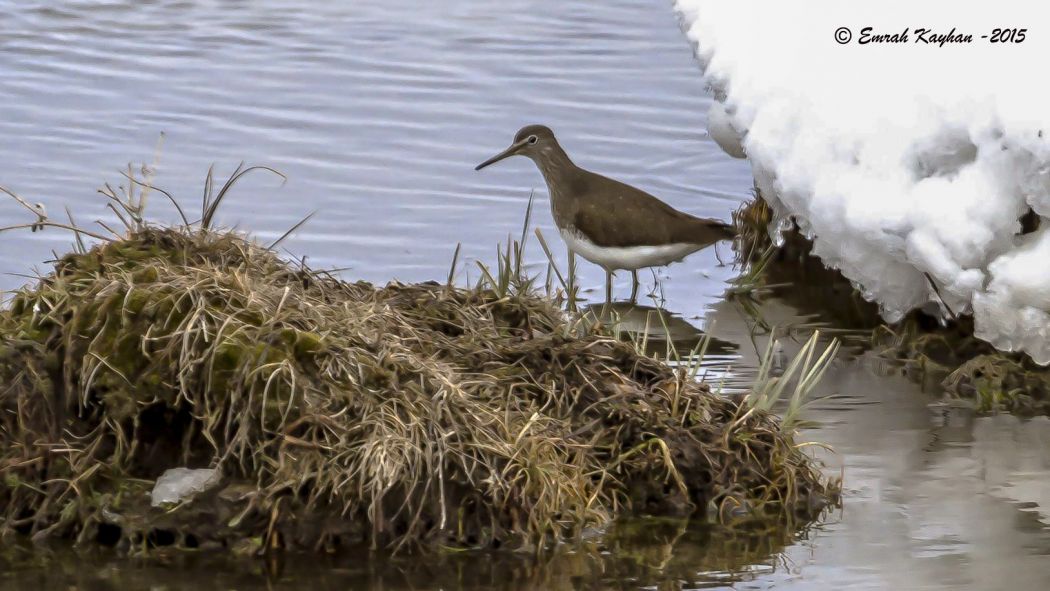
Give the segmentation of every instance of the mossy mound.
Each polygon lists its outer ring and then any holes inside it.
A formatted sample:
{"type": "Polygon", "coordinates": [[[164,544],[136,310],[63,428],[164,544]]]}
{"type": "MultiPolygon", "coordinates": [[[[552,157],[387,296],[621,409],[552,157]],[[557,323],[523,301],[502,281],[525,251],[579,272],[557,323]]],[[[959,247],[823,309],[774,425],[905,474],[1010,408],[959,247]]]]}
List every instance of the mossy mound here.
{"type": "Polygon", "coordinates": [[[363,540],[377,546],[406,542],[463,546],[534,545],[571,538],[626,511],[681,515],[697,511],[736,518],[741,510],[788,519],[813,517],[834,493],[773,417],[709,393],[708,388],[559,309],[550,301],[527,294],[499,297],[491,290],[422,285],[348,283],[290,264],[234,233],[148,228],[57,261],[53,273],[17,293],[0,317],[0,531],[142,548],[150,544],[215,545],[252,550],[281,547],[329,548],[363,540]],[[151,508],[147,494],[159,474],[176,466],[215,467],[222,473],[221,485],[175,507],[151,508]]]}

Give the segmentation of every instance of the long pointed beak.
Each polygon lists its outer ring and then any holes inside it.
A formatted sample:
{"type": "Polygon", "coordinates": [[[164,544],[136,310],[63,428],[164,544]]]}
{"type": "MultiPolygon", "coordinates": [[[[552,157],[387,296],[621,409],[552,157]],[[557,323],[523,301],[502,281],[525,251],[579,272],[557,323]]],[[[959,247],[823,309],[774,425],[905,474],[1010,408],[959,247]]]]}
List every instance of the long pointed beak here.
{"type": "Polygon", "coordinates": [[[513,144],[505,150],[485,161],[475,167],[476,172],[481,169],[506,158],[513,155],[523,146],[524,146],[527,140],[523,140],[513,144]]]}

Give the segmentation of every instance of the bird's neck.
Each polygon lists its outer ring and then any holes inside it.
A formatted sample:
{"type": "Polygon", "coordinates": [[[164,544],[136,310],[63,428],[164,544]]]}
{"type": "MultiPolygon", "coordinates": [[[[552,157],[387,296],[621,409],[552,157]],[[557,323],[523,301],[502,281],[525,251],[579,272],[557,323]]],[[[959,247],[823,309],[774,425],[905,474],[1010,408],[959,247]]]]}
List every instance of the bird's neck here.
{"type": "Polygon", "coordinates": [[[534,153],[532,158],[543,175],[549,192],[551,213],[558,228],[562,229],[572,221],[575,197],[572,191],[581,170],[574,164],[563,149],[556,142],[534,153]]]}
{"type": "Polygon", "coordinates": [[[560,188],[567,187],[578,168],[557,142],[544,147],[533,154],[532,158],[544,177],[553,201],[562,197],[560,188]]]}

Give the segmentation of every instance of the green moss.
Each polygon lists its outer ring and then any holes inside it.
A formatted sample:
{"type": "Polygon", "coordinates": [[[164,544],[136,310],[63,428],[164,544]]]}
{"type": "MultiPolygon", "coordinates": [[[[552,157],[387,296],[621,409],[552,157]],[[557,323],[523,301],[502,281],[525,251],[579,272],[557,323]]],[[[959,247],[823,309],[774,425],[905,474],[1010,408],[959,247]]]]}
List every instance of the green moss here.
{"type": "Polygon", "coordinates": [[[13,490],[17,488],[21,485],[21,480],[17,474],[13,472],[9,471],[5,471],[3,475],[3,485],[9,489],[13,490]]]}
{"type": "Polygon", "coordinates": [[[149,266],[138,270],[132,275],[133,282],[139,284],[150,284],[158,282],[160,279],[160,272],[155,266],[149,266]]]}
{"type": "Polygon", "coordinates": [[[233,340],[227,339],[217,346],[214,356],[212,358],[212,367],[214,372],[230,372],[240,366],[246,351],[245,344],[233,340]]]}
{"type": "Polygon", "coordinates": [[[129,314],[141,314],[145,309],[147,305],[153,301],[152,296],[143,288],[132,288],[132,290],[127,296],[125,302],[125,311],[129,314]]]}
{"type": "Polygon", "coordinates": [[[277,334],[277,340],[279,344],[288,347],[293,347],[297,339],[298,332],[295,328],[289,327],[278,329],[277,334]]]}
{"type": "Polygon", "coordinates": [[[294,343],[294,351],[295,357],[301,361],[305,361],[322,351],[324,344],[321,336],[315,333],[306,331],[302,331],[296,333],[296,339],[294,343]]]}

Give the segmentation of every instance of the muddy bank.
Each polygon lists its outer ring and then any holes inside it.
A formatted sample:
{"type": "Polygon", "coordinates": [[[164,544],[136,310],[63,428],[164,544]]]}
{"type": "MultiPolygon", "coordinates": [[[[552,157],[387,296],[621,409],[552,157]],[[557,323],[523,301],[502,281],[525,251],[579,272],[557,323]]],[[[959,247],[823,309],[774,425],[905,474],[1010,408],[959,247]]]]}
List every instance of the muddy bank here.
{"type": "Polygon", "coordinates": [[[576,537],[623,514],[696,515],[719,522],[761,516],[796,524],[812,518],[837,495],[774,417],[712,394],[707,387],[526,290],[507,289],[514,281],[468,289],[435,284],[377,286],[346,282],[284,261],[233,232],[141,226],[121,238],[61,257],[50,274],[20,291],[0,313],[0,533],[41,539],[62,538],[138,551],[154,546],[223,547],[247,553],[284,548],[333,549],[362,542],[373,546],[533,547],[576,537]],[[148,493],[167,468],[217,468],[219,483],[187,501],[152,507],[148,493]]]}
{"type": "Polygon", "coordinates": [[[951,396],[969,400],[982,412],[1006,411],[1023,415],[1050,414],[1050,370],[1037,365],[1025,354],[1000,352],[990,344],[975,337],[972,316],[951,314],[952,318],[945,323],[921,311],[913,311],[896,324],[884,324],[874,303],[866,301],[850,282],[837,271],[826,267],[811,251],[811,243],[794,228],[784,231],[782,244],[774,247],[767,231],[772,218],[768,207],[756,192],[756,198],[743,206],[734,216],[741,230],[741,242],[745,257],[756,263],[761,262],[761,283],[771,285],[788,284],[783,289],[774,288],[777,296],[803,310],[821,314],[833,320],[838,327],[872,331],[871,347],[886,356],[904,362],[906,372],[928,389],[943,391],[951,396]]]}

